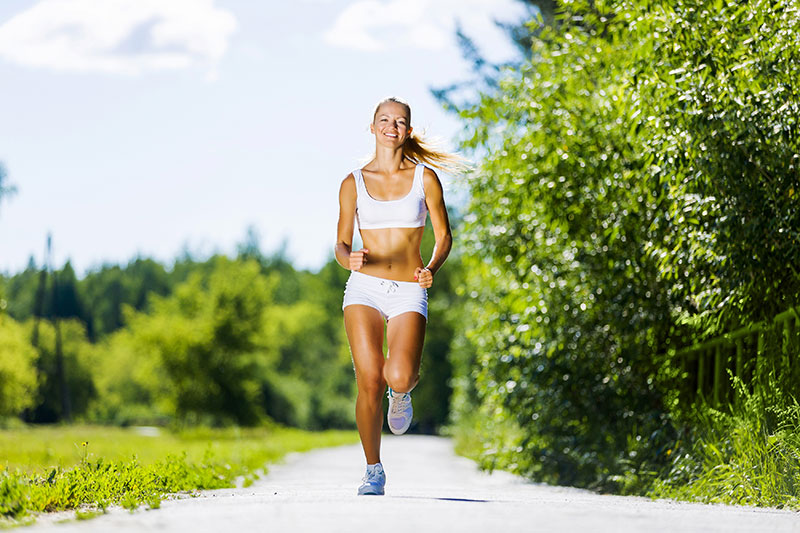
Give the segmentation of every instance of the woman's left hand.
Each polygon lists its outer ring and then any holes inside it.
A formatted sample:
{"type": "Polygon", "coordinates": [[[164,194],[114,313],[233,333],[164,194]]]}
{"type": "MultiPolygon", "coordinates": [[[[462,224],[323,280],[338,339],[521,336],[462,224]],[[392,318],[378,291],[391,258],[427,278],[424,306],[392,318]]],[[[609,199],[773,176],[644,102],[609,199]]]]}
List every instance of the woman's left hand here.
{"type": "Polygon", "coordinates": [[[433,279],[433,275],[431,271],[427,268],[417,267],[414,274],[414,279],[418,281],[418,282],[421,287],[426,289],[432,286],[433,279]]]}

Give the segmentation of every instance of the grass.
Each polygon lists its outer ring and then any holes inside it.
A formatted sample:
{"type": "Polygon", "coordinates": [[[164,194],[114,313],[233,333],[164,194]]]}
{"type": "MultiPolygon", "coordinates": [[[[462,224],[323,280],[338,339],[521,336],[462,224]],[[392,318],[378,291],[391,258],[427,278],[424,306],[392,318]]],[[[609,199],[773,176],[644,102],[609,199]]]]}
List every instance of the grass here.
{"type": "MultiPolygon", "coordinates": [[[[800,510],[800,404],[791,399],[750,394],[739,384],[740,400],[724,412],[704,407],[694,413],[690,430],[676,447],[668,451],[671,461],[666,467],[661,464],[639,470],[630,469],[618,473],[617,477],[627,479],[625,493],[686,501],[800,510]]],[[[508,463],[491,463],[491,455],[487,461],[486,447],[490,438],[475,425],[474,419],[466,416],[459,425],[448,428],[456,443],[456,452],[481,464],[514,471],[508,463]]],[[[493,432],[492,437],[496,438],[499,432],[493,432]]]]}
{"type": "Polygon", "coordinates": [[[358,442],[357,432],[351,431],[310,432],[280,427],[210,429],[196,428],[173,433],[165,430],[87,426],[52,426],[2,430],[0,436],[0,513],[5,525],[15,525],[33,513],[76,509],[78,518],[90,517],[110,505],[121,505],[132,510],[143,504],[156,509],[164,497],[171,493],[234,486],[238,478],[247,486],[256,478],[267,463],[275,462],[289,452],[358,442]]]}
{"type": "Polygon", "coordinates": [[[649,492],[651,496],[712,503],[736,504],[800,510],[800,407],[797,403],[764,405],[759,397],[751,396],[727,413],[721,413],[710,410],[699,417],[699,429],[690,444],[677,452],[668,474],[657,480],[649,492]]]}

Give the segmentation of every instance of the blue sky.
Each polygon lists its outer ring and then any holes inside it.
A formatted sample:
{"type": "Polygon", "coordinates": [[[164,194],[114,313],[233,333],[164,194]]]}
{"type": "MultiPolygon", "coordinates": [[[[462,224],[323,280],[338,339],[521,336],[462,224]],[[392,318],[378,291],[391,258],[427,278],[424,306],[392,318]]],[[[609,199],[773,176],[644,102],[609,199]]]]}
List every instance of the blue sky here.
{"type": "Polygon", "coordinates": [[[374,103],[386,95],[398,95],[411,101],[413,126],[448,141],[456,135],[461,125],[441,110],[428,89],[469,77],[468,66],[461,58],[454,39],[454,22],[457,18],[492,60],[501,60],[515,53],[491,20],[519,20],[525,10],[514,0],[296,0],[289,2],[254,2],[250,0],[2,0],[0,10],[0,159],[18,193],[0,203],[0,273],[22,271],[32,254],[41,265],[47,232],[52,232],[55,266],[70,259],[79,276],[105,262],[124,263],[139,254],[169,263],[185,249],[201,257],[215,252],[232,253],[250,225],[258,231],[264,251],[274,250],[285,240],[288,255],[298,267],[317,269],[333,254],[339,183],[374,146],[367,129],[374,103]]]}

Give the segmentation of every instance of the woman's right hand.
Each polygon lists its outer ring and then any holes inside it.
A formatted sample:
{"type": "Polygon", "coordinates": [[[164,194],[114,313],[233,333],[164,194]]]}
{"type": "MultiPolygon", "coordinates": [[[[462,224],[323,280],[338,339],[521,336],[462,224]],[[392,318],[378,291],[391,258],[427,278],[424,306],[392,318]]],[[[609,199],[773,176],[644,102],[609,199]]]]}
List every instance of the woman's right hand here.
{"type": "Polygon", "coordinates": [[[365,248],[360,250],[351,252],[349,258],[349,267],[351,271],[357,271],[361,269],[364,264],[366,264],[367,260],[368,249],[365,248]]]}

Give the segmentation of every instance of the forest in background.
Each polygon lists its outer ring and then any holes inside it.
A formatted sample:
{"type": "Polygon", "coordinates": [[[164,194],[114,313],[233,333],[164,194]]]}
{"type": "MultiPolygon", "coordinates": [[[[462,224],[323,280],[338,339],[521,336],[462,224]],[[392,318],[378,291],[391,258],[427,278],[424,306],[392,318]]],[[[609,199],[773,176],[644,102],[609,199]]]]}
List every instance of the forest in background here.
{"type": "MultiPolygon", "coordinates": [[[[340,308],[348,272],[331,259],[319,272],[297,271],[280,251],[267,255],[260,250],[255,232],[250,229],[235,258],[219,255],[201,260],[185,255],[168,267],[152,259],[137,257],[125,265],[104,265],[78,280],[69,262],[49,274],[32,260],[24,272],[0,278],[0,296],[8,304],[0,316],[1,416],[18,416],[29,424],[74,421],[126,425],[170,424],[253,425],[269,420],[305,429],[354,428],[355,381],[340,308]]],[[[449,363],[447,355],[452,329],[441,316],[428,335],[422,372],[428,377],[415,394],[420,399],[414,431],[433,432],[447,420],[449,396],[449,363]]],[[[446,307],[448,274],[440,275],[431,297],[431,308],[446,307]]],[[[432,233],[427,229],[424,247],[430,254],[432,233]]]]}

